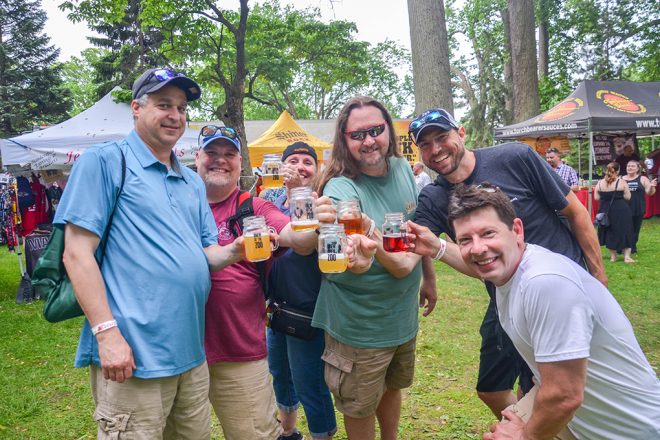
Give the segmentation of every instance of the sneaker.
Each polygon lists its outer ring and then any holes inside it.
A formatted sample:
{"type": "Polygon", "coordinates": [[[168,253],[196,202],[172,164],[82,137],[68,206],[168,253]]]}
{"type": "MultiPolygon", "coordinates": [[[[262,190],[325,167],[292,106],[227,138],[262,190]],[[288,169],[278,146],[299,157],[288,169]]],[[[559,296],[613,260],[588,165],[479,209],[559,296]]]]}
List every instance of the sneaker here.
{"type": "Polygon", "coordinates": [[[287,436],[281,435],[278,438],[278,440],[305,440],[305,436],[296,429],[291,434],[287,436]]]}

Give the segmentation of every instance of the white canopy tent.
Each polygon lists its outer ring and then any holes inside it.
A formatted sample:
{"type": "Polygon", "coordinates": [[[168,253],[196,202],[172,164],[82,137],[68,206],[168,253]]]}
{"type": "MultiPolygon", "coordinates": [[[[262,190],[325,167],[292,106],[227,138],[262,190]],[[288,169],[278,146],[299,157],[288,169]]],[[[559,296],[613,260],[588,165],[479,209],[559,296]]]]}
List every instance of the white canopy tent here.
{"type": "MultiPolygon", "coordinates": [[[[123,139],[133,128],[133,121],[130,106],[125,103],[115,103],[110,92],[91,107],[70,119],[48,128],[7,139],[0,139],[0,149],[4,166],[13,165],[34,170],[59,169],[68,169],[79,156],[88,148],[94,145],[123,139]]],[[[184,163],[193,163],[198,149],[197,138],[200,127],[209,124],[222,124],[215,121],[210,122],[192,122],[174,148],[175,155],[184,163]]],[[[327,142],[331,142],[334,132],[335,120],[302,120],[297,122],[307,131],[327,142]]],[[[273,125],[274,121],[246,121],[245,125],[248,144],[254,141],[273,125]]]]}
{"type": "MultiPolygon", "coordinates": [[[[46,129],[29,133],[9,139],[0,140],[3,165],[29,166],[34,170],[69,168],[77,158],[90,146],[123,139],[133,129],[133,120],[130,107],[127,103],[115,103],[110,92],[91,107],[70,119],[46,129]]],[[[174,149],[178,157],[185,162],[194,162],[197,145],[197,131],[189,127],[174,149]]]]}

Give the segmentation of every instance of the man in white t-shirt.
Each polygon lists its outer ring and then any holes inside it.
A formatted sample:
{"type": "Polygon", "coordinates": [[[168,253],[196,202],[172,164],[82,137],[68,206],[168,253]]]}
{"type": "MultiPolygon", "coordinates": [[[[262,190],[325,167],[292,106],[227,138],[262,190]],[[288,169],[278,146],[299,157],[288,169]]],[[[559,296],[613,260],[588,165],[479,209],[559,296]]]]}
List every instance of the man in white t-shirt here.
{"type": "MultiPolygon", "coordinates": [[[[570,259],[539,246],[524,243],[523,221],[516,217],[512,203],[502,191],[487,184],[457,187],[450,198],[449,221],[455,230],[457,243],[464,262],[483,278],[497,285],[496,297],[501,325],[533,372],[537,384],[522,400],[503,411],[503,420],[491,427],[491,432],[484,434],[483,439],[573,439],[642,440],[660,438],[660,382],[639,346],[630,323],[619,305],[606,287],[570,259]]],[[[430,255],[439,248],[438,239],[432,233],[419,230],[414,241],[415,253],[430,255]]]]}

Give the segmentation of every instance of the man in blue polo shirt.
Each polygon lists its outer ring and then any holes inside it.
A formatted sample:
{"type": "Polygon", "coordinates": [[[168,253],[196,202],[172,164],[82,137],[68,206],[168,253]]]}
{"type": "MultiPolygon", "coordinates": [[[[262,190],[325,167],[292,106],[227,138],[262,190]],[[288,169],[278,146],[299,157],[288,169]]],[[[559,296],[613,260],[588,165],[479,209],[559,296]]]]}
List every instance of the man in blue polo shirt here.
{"type": "Polygon", "coordinates": [[[210,410],[208,402],[208,373],[204,350],[204,309],[210,286],[209,268],[216,270],[240,260],[242,255],[242,240],[225,247],[217,246],[217,229],[207,202],[204,184],[196,174],[178,162],[171,149],[185,131],[187,103],[200,97],[200,88],[193,80],[168,69],[152,69],[140,76],[133,85],[132,111],[135,129],[122,141],[92,147],[76,162],[53,223],[65,225],[65,244],[64,263],[86,317],[81,334],[75,362],[76,367],[90,366],[92,391],[96,406],[94,417],[98,424],[98,438],[149,438],[210,439],[210,410]],[[118,198],[101,267],[95,259],[95,253],[115,205],[118,198]],[[122,190],[122,152],[125,159],[125,178],[122,190]]]}

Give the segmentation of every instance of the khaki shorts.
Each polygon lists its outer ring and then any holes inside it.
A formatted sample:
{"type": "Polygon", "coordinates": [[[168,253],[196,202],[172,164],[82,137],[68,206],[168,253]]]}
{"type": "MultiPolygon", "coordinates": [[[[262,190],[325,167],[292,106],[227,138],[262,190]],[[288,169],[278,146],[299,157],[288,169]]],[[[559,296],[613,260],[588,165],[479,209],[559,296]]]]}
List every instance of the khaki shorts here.
{"type": "Polygon", "coordinates": [[[239,362],[219,362],[209,365],[210,383],[209,398],[221,425],[225,439],[230,440],[275,440],[281,433],[281,429],[278,419],[274,391],[270,380],[267,359],[253,361],[239,362]]]}
{"type": "Polygon", "coordinates": [[[381,398],[386,389],[403,389],[412,385],[414,373],[416,338],[398,346],[383,348],[358,348],[343,344],[326,333],[326,347],[322,357],[325,362],[325,379],[328,386],[335,398],[335,404],[338,410],[345,415],[355,418],[363,418],[371,416],[375,413],[381,398]]]}
{"type": "Polygon", "coordinates": [[[93,396],[96,403],[94,417],[98,425],[97,439],[106,440],[120,440],[126,438],[141,440],[166,439],[177,439],[201,440],[210,438],[210,409],[208,401],[208,369],[205,362],[199,366],[178,375],[163,378],[143,379],[132,377],[121,383],[103,378],[102,368],[90,366],[90,377],[93,396]]]}
{"type": "MultiPolygon", "coordinates": [[[[533,412],[533,406],[536,395],[538,391],[538,385],[536,385],[519,401],[505,409],[508,410],[519,416],[523,421],[528,422],[533,412]]],[[[552,439],[557,440],[577,440],[566,426],[552,439]]],[[[509,423],[505,419],[502,423],[509,423]]]]}

